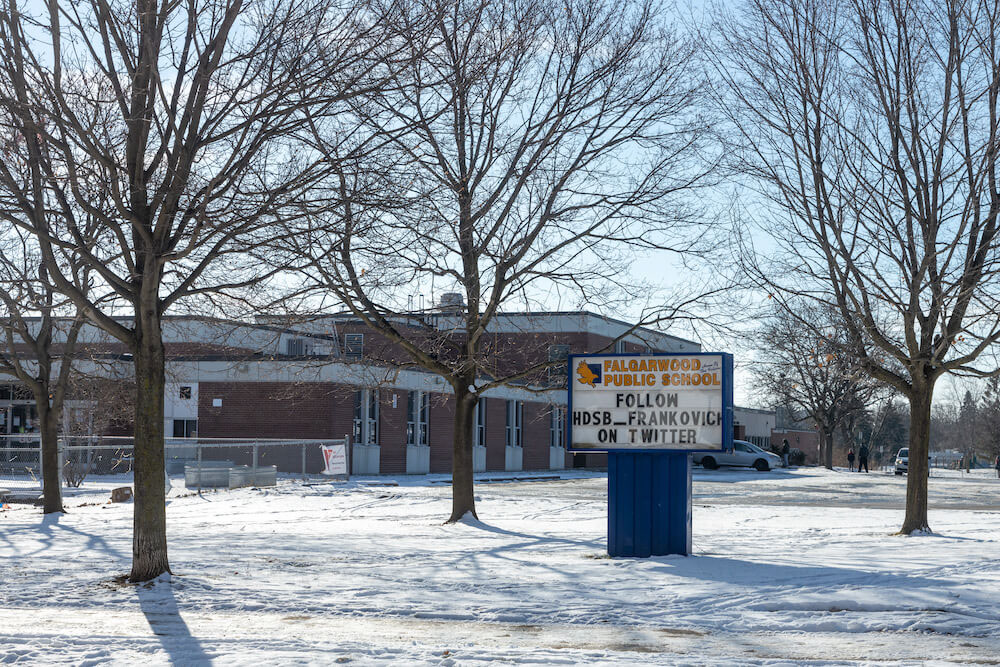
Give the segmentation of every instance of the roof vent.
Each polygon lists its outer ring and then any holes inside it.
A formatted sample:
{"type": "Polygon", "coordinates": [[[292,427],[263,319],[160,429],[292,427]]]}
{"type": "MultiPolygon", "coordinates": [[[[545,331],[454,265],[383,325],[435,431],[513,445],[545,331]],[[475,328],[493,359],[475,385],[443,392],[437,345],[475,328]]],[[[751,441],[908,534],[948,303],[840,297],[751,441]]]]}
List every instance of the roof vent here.
{"type": "Polygon", "coordinates": [[[458,292],[445,292],[440,295],[438,304],[441,309],[451,309],[456,308],[460,309],[464,307],[464,302],[463,295],[458,292]]]}

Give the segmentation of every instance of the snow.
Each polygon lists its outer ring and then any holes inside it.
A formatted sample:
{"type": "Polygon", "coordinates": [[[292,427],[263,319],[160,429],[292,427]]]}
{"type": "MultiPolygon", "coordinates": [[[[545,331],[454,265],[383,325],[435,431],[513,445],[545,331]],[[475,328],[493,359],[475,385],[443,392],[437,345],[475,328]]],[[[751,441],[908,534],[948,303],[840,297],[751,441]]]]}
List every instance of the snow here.
{"type": "Polygon", "coordinates": [[[347,483],[282,479],[277,487],[190,494],[178,478],[169,494],[168,529],[173,574],[137,587],[114,580],[130,568],[132,505],[104,502],[120,478],[94,479],[67,497],[67,514],[42,517],[34,507],[14,504],[0,515],[0,663],[104,665],[166,664],[537,665],[947,663],[996,662],[1000,653],[1000,486],[992,471],[934,471],[930,484],[932,535],[895,536],[901,521],[906,479],[887,474],[795,468],[764,473],[732,470],[694,471],[694,556],[614,560],[606,556],[606,476],[569,470],[558,480],[482,483],[477,486],[478,518],[447,525],[451,493],[444,476],[385,478],[355,479],[347,483]]]}

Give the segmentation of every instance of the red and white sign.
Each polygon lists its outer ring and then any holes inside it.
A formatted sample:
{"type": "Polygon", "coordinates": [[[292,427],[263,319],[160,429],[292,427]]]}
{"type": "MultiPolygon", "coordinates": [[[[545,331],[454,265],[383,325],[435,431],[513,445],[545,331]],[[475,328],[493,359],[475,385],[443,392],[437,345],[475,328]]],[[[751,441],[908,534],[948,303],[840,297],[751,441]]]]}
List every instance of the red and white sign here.
{"type": "Polygon", "coordinates": [[[337,445],[322,445],[321,448],[323,454],[325,467],[323,471],[324,475],[348,475],[347,452],[347,444],[339,444],[337,445]]]}

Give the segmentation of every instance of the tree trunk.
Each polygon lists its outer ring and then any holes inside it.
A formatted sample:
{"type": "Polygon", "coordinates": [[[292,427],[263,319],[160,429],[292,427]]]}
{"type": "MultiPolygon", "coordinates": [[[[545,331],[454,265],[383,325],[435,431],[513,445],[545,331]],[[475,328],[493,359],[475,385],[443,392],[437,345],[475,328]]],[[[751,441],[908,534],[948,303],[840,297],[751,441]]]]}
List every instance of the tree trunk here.
{"type": "Polygon", "coordinates": [[[147,312],[136,319],[135,372],[136,376],[135,429],[135,479],[133,545],[133,563],[129,581],[134,582],[147,581],[169,571],[166,536],[164,468],[164,404],[165,360],[159,316],[147,312]]]}
{"type": "Polygon", "coordinates": [[[910,534],[915,531],[930,531],[927,516],[928,483],[929,465],[928,461],[931,406],[933,391],[933,384],[929,382],[921,383],[914,382],[912,392],[909,397],[910,415],[909,449],[905,516],[900,534],[910,534]]]}
{"type": "Polygon", "coordinates": [[[828,431],[824,429],[825,449],[824,454],[825,468],[832,470],[833,468],[834,434],[834,429],[830,428],[828,431]]]}
{"type": "Polygon", "coordinates": [[[477,517],[475,506],[473,471],[473,431],[476,400],[476,396],[466,391],[457,390],[455,398],[455,406],[452,473],[453,485],[452,495],[453,507],[448,523],[458,521],[467,513],[471,513],[473,517],[477,517]]]}
{"type": "Polygon", "coordinates": [[[43,471],[43,513],[48,514],[63,511],[61,495],[61,486],[58,445],[58,424],[59,414],[48,405],[48,397],[36,397],[41,436],[41,460],[43,471]]]}

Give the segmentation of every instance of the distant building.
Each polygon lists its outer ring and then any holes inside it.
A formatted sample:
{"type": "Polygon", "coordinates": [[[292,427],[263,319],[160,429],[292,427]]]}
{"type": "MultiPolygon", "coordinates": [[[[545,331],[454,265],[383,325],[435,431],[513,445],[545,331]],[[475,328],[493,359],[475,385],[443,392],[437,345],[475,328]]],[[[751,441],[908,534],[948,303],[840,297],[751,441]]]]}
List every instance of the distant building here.
{"type": "Polygon", "coordinates": [[[801,450],[806,455],[806,463],[814,465],[819,463],[819,434],[816,430],[798,429],[791,429],[786,428],[772,430],[771,439],[772,446],[780,448],[784,440],[788,440],[790,447],[801,450]]]}
{"type": "Polygon", "coordinates": [[[776,425],[776,412],[772,410],[749,408],[736,406],[734,410],[734,438],[745,440],[765,449],[770,449],[772,431],[776,425]]]}

